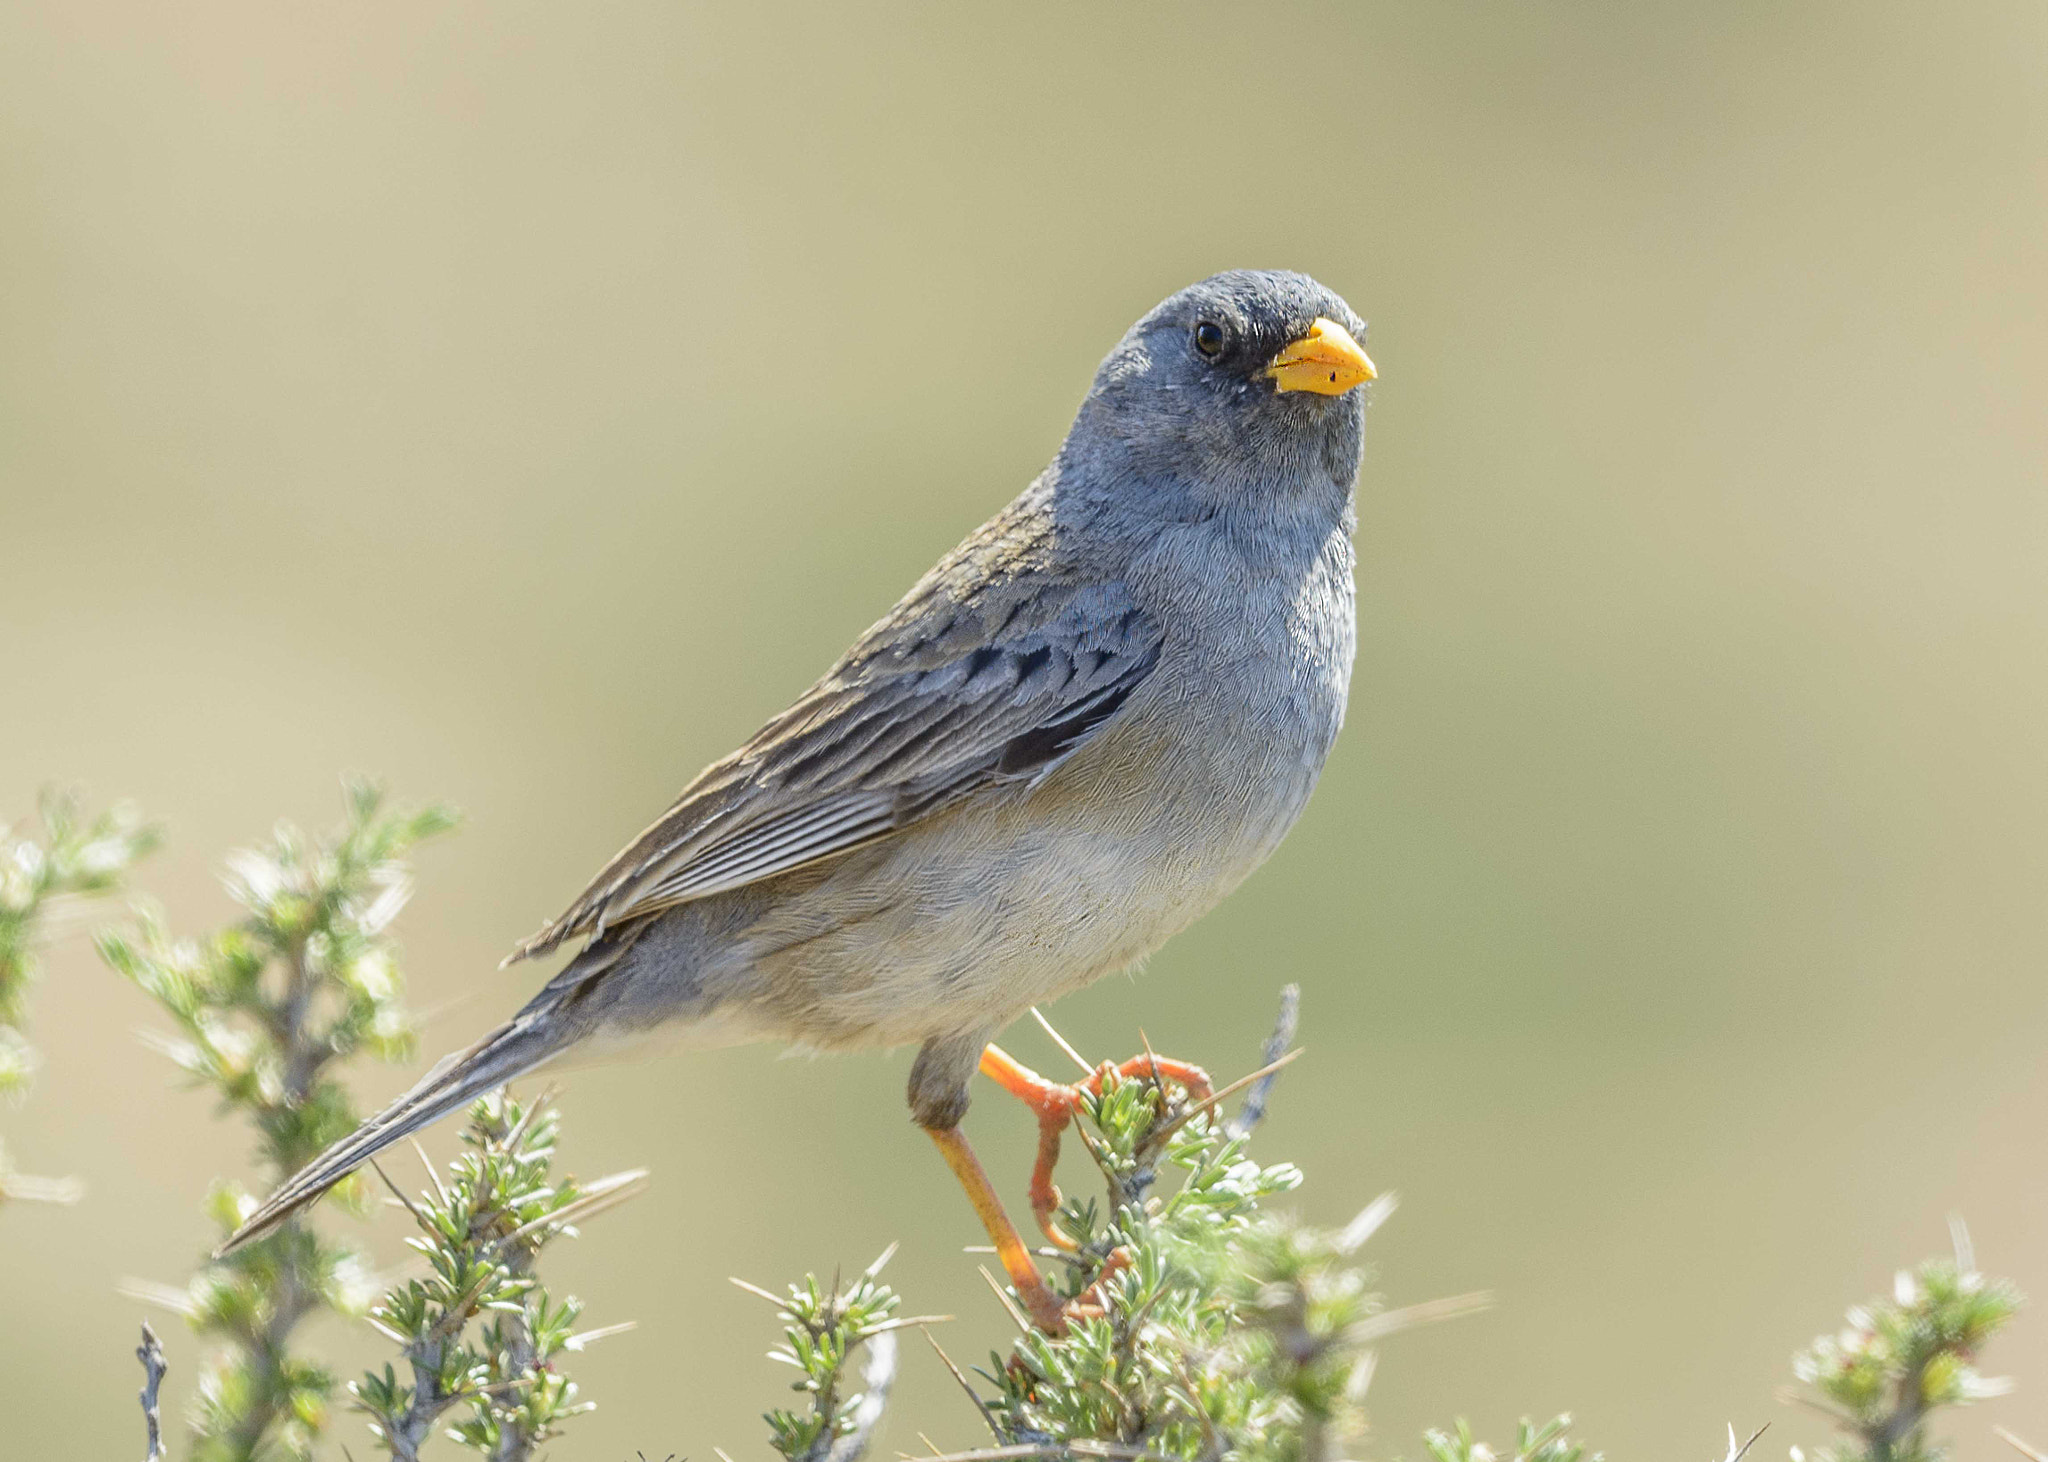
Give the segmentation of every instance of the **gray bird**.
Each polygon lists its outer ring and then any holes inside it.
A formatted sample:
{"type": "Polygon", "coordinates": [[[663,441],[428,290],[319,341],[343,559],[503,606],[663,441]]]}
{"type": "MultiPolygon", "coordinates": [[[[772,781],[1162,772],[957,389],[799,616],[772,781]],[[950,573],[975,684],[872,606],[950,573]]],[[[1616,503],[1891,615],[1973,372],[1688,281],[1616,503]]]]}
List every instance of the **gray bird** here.
{"type": "MultiPolygon", "coordinates": [[[[958,1129],[977,1067],[1034,1105],[1045,1133],[1031,1201],[1052,1238],[1050,1161],[1075,1091],[1032,1074],[988,1043],[1022,1012],[1140,960],[1219,901],[1272,853],[1303,809],[1343,721],[1355,642],[1352,529],[1370,362],[1357,342],[1365,325],[1338,295],[1300,273],[1233,270],[1176,293],[1134,325],[1103,362],[1056,459],[1022,494],[943,559],[815,685],[738,750],[705,771],[562,914],[514,951],[515,961],[582,939],[582,949],[509,1022],[436,1066],[411,1090],[306,1166],[253,1211],[227,1248],[275,1226],[388,1144],[577,1044],[596,1049],[665,1028],[700,1048],[769,1039],[817,1050],[917,1045],[908,1103],[963,1183],[1033,1319],[1056,1331],[1062,1315],[958,1129]]],[[[1206,1084],[1198,1070],[1160,1061],[1192,1088],[1206,1084]]]]}

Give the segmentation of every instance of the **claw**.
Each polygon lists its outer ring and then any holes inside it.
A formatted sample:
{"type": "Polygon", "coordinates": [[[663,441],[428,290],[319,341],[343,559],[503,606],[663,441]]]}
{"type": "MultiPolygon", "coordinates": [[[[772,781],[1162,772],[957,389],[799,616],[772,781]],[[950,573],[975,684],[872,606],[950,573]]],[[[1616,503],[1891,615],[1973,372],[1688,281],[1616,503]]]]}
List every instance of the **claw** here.
{"type": "Polygon", "coordinates": [[[980,1070],[1026,1104],[1038,1118],[1040,1139],[1027,1192],[1035,1220],[1048,1242],[1065,1252],[1075,1252],[1078,1243],[1060,1228],[1056,1218],[1062,1199],[1053,1176],[1060,1153],[1062,1135],[1078,1110],[1084,1094],[1098,1097],[1111,1076],[1128,1079],[1148,1076],[1156,1082],[1170,1079],[1185,1087],[1196,1104],[1208,1100],[1214,1091],[1208,1074],[1200,1066],[1146,1052],[1117,1065],[1105,1062],[1079,1083],[1062,1083],[1045,1078],[991,1043],[984,1051],[980,1070]]]}

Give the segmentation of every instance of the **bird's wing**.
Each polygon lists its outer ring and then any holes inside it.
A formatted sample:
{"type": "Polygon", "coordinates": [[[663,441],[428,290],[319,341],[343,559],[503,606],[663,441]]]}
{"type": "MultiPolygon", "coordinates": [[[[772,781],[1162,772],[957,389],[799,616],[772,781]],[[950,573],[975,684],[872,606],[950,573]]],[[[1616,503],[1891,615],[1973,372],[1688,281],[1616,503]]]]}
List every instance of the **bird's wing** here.
{"type": "Polygon", "coordinates": [[[1110,720],[1158,663],[1163,629],[1118,583],[1047,591],[1003,602],[944,609],[912,599],[876,628],[820,683],[734,754],[701,774],[664,816],[610,863],[572,907],[515,951],[514,959],[545,952],[569,938],[602,933],[677,904],[769,878],[883,837],[977,792],[1038,780],[1110,720]]]}

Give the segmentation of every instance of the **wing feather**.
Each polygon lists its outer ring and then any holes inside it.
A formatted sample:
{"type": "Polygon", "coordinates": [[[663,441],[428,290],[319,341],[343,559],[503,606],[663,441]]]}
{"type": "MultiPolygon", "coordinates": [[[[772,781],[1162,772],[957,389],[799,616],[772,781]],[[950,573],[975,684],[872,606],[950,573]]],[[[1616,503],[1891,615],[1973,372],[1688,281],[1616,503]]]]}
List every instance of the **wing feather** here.
{"type": "Polygon", "coordinates": [[[1163,639],[1161,626],[1114,583],[1041,600],[1039,615],[1005,603],[1000,638],[988,643],[946,633],[961,622],[957,609],[938,633],[916,636],[917,624],[883,623],[828,676],[738,752],[700,776],[661,820],[613,860],[572,907],[515,952],[514,959],[545,951],[573,936],[603,932],[684,902],[773,877],[886,836],[965,798],[1046,775],[1108,721],[1156,667],[1163,639]]]}

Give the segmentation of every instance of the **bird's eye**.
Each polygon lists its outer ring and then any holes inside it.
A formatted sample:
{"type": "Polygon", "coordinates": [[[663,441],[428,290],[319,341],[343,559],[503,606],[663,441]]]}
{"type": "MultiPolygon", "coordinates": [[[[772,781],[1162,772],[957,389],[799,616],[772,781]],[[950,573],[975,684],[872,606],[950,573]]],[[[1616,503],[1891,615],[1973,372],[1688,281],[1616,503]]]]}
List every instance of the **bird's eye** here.
{"type": "Polygon", "coordinates": [[[1226,343],[1225,331],[1215,322],[1203,321],[1196,326],[1193,333],[1194,344],[1199,353],[1206,358],[1215,359],[1223,353],[1226,343]]]}

